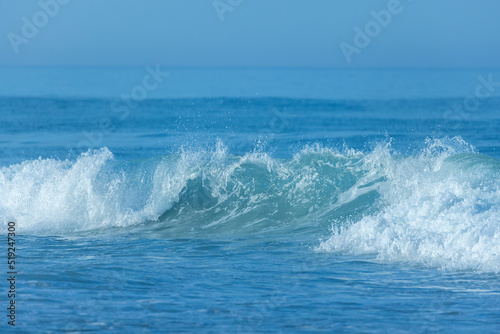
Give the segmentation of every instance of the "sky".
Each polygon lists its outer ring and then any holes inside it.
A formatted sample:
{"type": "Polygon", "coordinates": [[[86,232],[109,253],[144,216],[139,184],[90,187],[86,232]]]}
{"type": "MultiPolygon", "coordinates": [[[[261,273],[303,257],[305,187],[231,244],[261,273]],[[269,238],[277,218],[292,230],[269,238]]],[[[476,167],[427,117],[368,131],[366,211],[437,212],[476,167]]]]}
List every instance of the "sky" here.
{"type": "Polygon", "coordinates": [[[483,68],[500,68],[500,0],[372,0],[99,0],[0,0],[0,66],[141,66],[156,64],[173,67],[336,67],[483,68]]]}

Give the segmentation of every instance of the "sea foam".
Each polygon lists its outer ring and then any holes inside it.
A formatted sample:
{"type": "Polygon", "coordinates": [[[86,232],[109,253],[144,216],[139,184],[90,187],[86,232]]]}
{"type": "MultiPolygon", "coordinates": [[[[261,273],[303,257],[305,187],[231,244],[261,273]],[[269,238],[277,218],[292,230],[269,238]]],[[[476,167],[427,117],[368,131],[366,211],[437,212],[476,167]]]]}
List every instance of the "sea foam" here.
{"type": "Polygon", "coordinates": [[[406,157],[393,151],[390,141],[377,145],[367,153],[346,148],[339,150],[316,145],[305,147],[290,159],[279,159],[262,152],[250,152],[242,156],[231,155],[220,141],[215,148],[206,150],[182,150],[176,154],[135,161],[118,161],[107,148],[86,152],[75,160],[40,159],[0,168],[0,217],[17,220],[18,232],[36,235],[69,235],[84,231],[96,234],[120,230],[150,233],[159,238],[216,237],[222,236],[243,237],[258,235],[295,241],[301,239],[317,245],[319,237],[330,234],[315,247],[316,251],[340,254],[370,254],[387,263],[405,263],[456,270],[500,272],[500,161],[478,153],[460,138],[428,140],[420,152],[406,157]]]}
{"type": "Polygon", "coordinates": [[[379,260],[390,263],[403,262],[438,268],[458,270],[473,270],[485,272],[500,272],[500,162],[496,159],[475,153],[464,143],[457,139],[451,143],[439,140],[429,141],[426,148],[418,156],[401,159],[392,158],[385,160],[381,168],[386,180],[379,188],[381,210],[367,215],[358,220],[345,222],[340,226],[333,226],[333,235],[315,248],[319,251],[348,254],[376,254],[379,260]]]}

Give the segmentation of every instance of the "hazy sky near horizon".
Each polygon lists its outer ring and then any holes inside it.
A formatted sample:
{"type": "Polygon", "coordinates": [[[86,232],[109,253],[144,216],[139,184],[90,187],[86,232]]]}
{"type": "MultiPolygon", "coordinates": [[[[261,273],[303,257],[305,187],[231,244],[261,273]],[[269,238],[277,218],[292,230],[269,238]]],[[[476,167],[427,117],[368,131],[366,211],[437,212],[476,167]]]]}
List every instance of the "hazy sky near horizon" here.
{"type": "Polygon", "coordinates": [[[39,0],[0,0],[0,66],[141,66],[160,63],[165,66],[224,66],[351,67],[409,67],[500,68],[500,0],[399,0],[365,1],[313,0],[148,0],[39,0]]]}

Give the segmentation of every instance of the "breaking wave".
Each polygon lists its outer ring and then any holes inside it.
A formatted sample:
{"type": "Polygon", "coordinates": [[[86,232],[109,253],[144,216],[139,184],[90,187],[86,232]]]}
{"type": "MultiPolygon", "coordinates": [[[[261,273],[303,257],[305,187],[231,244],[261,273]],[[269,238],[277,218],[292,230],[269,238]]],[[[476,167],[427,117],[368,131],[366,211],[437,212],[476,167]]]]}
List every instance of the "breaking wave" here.
{"type": "Polygon", "coordinates": [[[183,150],[176,154],[138,161],[118,162],[108,149],[89,151],[75,160],[38,159],[0,169],[0,215],[4,229],[9,218],[16,220],[20,233],[43,235],[65,235],[84,232],[100,233],[125,229],[170,238],[213,235],[238,236],[258,235],[289,240],[316,240],[323,236],[315,251],[345,254],[371,254],[386,262],[405,262],[433,267],[496,272],[500,272],[500,161],[478,153],[460,138],[428,140],[421,151],[411,156],[403,156],[392,150],[390,141],[378,145],[368,153],[346,148],[339,150],[316,146],[305,147],[291,159],[278,159],[262,152],[252,152],[242,156],[231,155],[220,141],[213,150],[183,150]]]}

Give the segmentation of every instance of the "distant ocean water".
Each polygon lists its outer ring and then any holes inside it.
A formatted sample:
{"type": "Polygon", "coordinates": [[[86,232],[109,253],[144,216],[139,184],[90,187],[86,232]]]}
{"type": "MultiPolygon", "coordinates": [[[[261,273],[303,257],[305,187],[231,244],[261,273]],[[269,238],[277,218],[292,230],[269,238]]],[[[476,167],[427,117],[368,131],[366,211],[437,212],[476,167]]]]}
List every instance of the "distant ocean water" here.
{"type": "Polygon", "coordinates": [[[18,269],[17,326],[27,332],[278,332],[496,332],[500,331],[500,86],[499,71],[409,70],[172,69],[152,90],[142,84],[150,69],[0,69],[0,219],[5,236],[8,221],[16,221],[18,269]]]}

